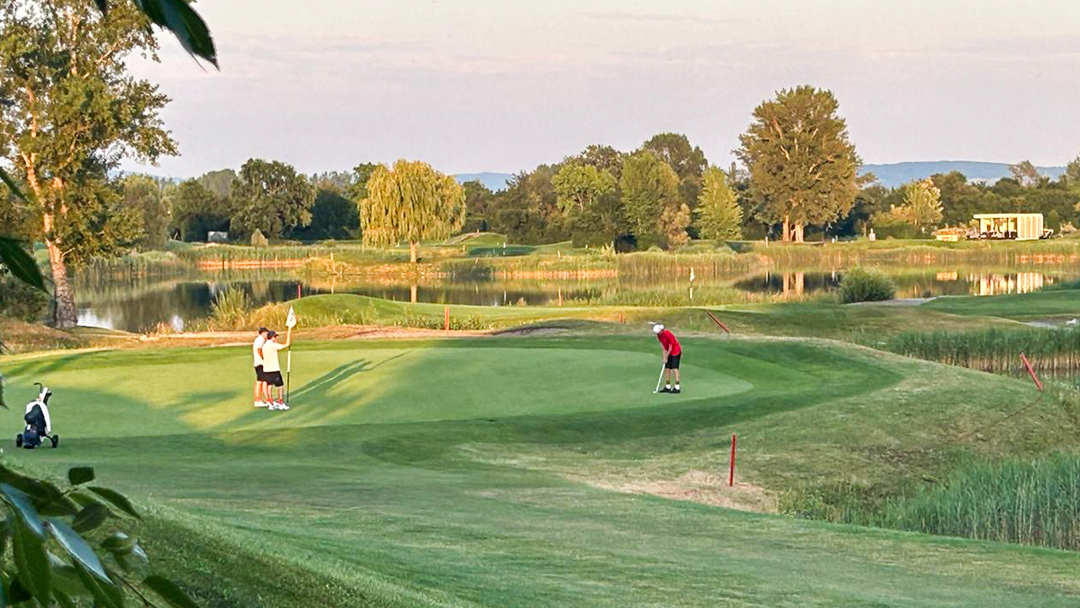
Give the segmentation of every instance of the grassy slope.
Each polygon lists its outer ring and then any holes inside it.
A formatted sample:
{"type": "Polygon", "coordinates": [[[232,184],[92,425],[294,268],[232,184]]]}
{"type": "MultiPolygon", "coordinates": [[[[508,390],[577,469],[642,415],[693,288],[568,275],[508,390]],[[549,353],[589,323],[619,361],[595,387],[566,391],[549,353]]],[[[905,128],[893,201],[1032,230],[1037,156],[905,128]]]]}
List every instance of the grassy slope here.
{"type": "Polygon", "coordinates": [[[73,463],[94,463],[104,479],[159,507],[143,529],[149,544],[214,606],[353,605],[390,606],[662,606],[1066,606],[1080,597],[1075,554],[830,525],[596,489],[616,478],[670,479],[696,468],[721,475],[729,433],[743,437],[742,475],[773,490],[800,483],[828,484],[854,478],[879,485],[945,470],[958,451],[1036,453],[1064,443],[1077,432],[1067,413],[1044,407],[969,444],[956,439],[1026,399],[1029,389],[1019,382],[871,353],[862,349],[786,341],[686,340],[688,392],[676,397],[651,395],[657,349],[650,339],[593,336],[584,338],[479,340],[444,342],[304,344],[295,354],[294,411],[282,414],[251,410],[246,348],[90,353],[13,361],[8,367],[13,402],[29,398],[32,380],[46,379],[57,393],[53,416],[65,442],[62,450],[12,454],[17,461],[56,470],[73,463]]]}
{"type": "Polygon", "coordinates": [[[1006,295],[989,298],[976,296],[940,298],[926,303],[920,308],[957,315],[975,315],[999,317],[1023,321],[1052,318],[1072,318],[1080,316],[1080,290],[1069,289],[1036,292],[1027,294],[1006,295]]]}

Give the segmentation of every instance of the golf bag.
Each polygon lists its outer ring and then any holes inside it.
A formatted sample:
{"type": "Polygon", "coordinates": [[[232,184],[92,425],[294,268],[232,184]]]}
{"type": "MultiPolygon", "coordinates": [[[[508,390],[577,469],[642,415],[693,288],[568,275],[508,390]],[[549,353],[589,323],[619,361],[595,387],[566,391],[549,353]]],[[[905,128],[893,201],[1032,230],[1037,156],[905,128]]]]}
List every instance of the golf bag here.
{"type": "Polygon", "coordinates": [[[48,401],[52,394],[47,388],[39,383],[35,383],[40,389],[37,399],[27,404],[24,416],[25,427],[24,431],[16,436],[15,442],[17,447],[32,449],[41,445],[44,439],[48,439],[53,447],[58,447],[59,436],[52,433],[50,416],[48,406],[48,401]]]}

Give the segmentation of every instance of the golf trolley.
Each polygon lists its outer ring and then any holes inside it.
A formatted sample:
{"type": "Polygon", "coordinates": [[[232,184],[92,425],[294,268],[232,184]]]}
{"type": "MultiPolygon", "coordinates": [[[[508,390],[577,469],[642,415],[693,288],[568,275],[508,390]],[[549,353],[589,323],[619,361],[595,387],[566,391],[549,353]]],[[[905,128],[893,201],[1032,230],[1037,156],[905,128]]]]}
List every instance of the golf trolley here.
{"type": "Polygon", "coordinates": [[[32,449],[41,445],[44,439],[49,439],[53,448],[58,447],[60,437],[56,434],[52,434],[51,423],[48,407],[48,402],[52,394],[48,388],[40,383],[34,383],[40,389],[37,399],[28,403],[26,407],[24,418],[26,425],[24,431],[16,435],[15,441],[16,447],[32,449]]]}

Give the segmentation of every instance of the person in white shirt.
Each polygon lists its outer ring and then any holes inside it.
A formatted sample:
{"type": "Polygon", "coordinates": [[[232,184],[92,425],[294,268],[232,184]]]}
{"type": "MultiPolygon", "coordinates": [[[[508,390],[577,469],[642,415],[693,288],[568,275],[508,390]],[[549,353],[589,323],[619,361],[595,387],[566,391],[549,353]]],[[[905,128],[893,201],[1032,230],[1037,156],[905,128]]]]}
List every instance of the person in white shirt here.
{"type": "Polygon", "coordinates": [[[274,410],[288,410],[289,406],[284,403],[284,380],[282,376],[278,354],[280,350],[288,349],[291,345],[291,327],[287,331],[286,341],[282,343],[276,342],[277,333],[272,330],[268,332],[266,341],[262,346],[263,372],[271,396],[276,391],[278,397],[270,402],[269,409],[274,410]]]}
{"type": "Polygon", "coordinates": [[[262,349],[269,331],[266,327],[260,327],[257,336],[252,345],[253,361],[255,373],[254,396],[254,407],[268,407],[270,403],[267,384],[264,377],[264,364],[262,356],[262,349]]]}

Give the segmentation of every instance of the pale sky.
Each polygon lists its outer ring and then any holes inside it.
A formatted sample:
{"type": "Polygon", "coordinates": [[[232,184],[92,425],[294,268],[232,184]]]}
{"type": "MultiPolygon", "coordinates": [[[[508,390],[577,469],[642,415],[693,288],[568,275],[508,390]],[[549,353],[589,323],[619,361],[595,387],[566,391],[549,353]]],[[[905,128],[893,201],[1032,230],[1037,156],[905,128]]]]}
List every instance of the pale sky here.
{"type": "Polygon", "coordinates": [[[162,64],[138,63],[133,67],[174,99],[163,115],[180,146],[181,157],[164,159],[148,172],[185,178],[223,167],[237,167],[250,157],[287,161],[303,172],[348,169],[361,162],[419,158],[448,173],[488,171],[515,172],[558,160],[596,142],[630,151],[656,132],[684,132],[716,164],[727,165],[755,106],[781,88],[807,83],[834,91],[861,157],[871,163],[913,160],[1032,161],[1040,165],[1063,164],[1080,153],[1080,4],[1074,0],[688,0],[382,0],[202,0],[195,5],[210,26],[218,46],[222,71],[201,70],[170,37],[162,36],[162,64]]]}

